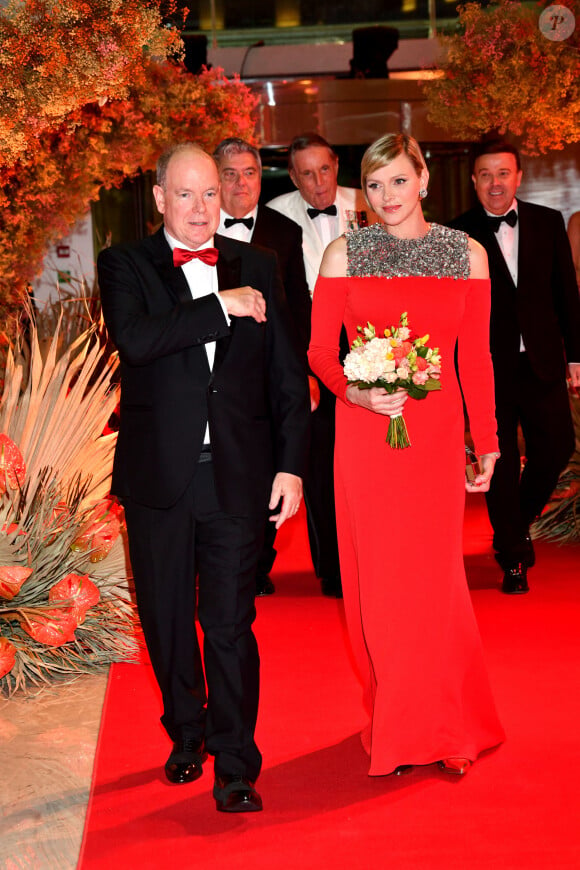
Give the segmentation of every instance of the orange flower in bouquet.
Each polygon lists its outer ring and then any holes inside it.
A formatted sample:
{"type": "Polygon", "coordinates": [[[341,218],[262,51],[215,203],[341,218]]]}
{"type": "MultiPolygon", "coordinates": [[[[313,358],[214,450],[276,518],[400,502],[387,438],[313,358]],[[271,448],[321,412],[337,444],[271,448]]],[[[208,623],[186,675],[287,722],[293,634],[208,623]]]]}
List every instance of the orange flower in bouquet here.
{"type": "Polygon", "coordinates": [[[78,575],[74,573],[70,573],[51,588],[48,595],[50,603],[59,602],[68,602],[70,606],[69,610],[74,617],[77,624],[82,624],[89,609],[98,603],[100,596],[99,588],[89,579],[88,575],[78,575]]]}

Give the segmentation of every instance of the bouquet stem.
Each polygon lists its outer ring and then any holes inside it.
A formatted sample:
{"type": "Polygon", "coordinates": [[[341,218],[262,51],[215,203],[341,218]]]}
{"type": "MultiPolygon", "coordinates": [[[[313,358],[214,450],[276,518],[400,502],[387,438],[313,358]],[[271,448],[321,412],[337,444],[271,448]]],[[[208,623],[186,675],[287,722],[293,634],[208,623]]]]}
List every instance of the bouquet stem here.
{"type": "Polygon", "coordinates": [[[393,448],[398,449],[403,449],[411,446],[407,428],[402,412],[390,417],[386,439],[386,443],[393,448]]]}

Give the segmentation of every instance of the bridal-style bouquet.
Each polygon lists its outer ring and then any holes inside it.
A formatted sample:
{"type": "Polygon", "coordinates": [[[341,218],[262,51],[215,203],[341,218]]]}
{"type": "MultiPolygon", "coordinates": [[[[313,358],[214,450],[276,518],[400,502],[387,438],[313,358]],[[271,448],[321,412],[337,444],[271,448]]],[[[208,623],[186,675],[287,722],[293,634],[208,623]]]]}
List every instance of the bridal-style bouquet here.
{"type": "MultiPolygon", "coordinates": [[[[357,326],[358,335],[344,361],[344,372],[349,384],[365,389],[382,386],[389,394],[401,389],[406,390],[411,398],[424,399],[428,392],[440,389],[441,358],[438,349],[426,346],[430,335],[418,336],[409,328],[408,315],[405,311],[400,317],[399,326],[385,329],[382,337],[377,336],[374,325],[368,322],[366,327],[357,326]]],[[[386,441],[393,448],[405,448],[411,446],[404,418],[402,413],[390,417],[386,441]]]]}

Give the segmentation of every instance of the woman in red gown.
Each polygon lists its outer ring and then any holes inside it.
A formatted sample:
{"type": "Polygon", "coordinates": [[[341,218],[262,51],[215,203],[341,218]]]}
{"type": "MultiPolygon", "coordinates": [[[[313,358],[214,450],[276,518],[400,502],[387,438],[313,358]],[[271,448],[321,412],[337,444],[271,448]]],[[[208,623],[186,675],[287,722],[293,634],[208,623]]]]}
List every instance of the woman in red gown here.
{"type": "Polygon", "coordinates": [[[384,775],[435,762],[451,773],[465,773],[481,751],[503,742],[504,736],[491,693],[478,630],[465,577],[462,548],[465,491],[486,492],[498,454],[489,340],[490,285],[484,248],[461,232],[426,222],[420,205],[428,184],[428,172],[417,142],[404,134],[387,134],[368,148],[362,162],[362,189],[381,223],[345,234],[327,247],[314,293],[310,367],[339,398],[336,411],[335,479],[337,520],[345,609],[351,642],[364,686],[370,721],[361,738],[370,756],[370,775],[384,775]],[[441,388],[422,401],[411,400],[404,390],[389,395],[383,388],[361,389],[347,383],[338,355],[340,329],[344,323],[350,343],[356,338],[358,325],[374,324],[379,335],[387,327],[396,326],[402,313],[407,311],[410,328],[419,335],[430,334],[429,347],[439,347],[442,361],[441,388]],[[457,343],[459,375],[481,468],[473,484],[465,482],[464,409],[453,361],[457,343]],[[412,446],[393,450],[385,441],[389,418],[403,411],[412,446]]]}

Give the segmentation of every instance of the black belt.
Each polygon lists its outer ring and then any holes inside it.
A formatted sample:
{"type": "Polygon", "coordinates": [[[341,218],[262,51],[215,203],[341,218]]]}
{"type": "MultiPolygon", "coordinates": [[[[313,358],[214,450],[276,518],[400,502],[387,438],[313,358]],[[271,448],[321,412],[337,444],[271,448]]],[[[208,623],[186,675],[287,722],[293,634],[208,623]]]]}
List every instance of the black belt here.
{"type": "Polygon", "coordinates": [[[203,463],[207,462],[212,461],[212,449],[210,444],[203,444],[198,460],[199,463],[203,463]]]}

